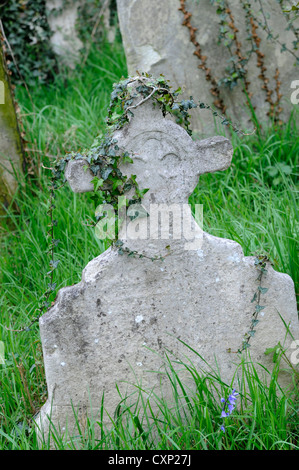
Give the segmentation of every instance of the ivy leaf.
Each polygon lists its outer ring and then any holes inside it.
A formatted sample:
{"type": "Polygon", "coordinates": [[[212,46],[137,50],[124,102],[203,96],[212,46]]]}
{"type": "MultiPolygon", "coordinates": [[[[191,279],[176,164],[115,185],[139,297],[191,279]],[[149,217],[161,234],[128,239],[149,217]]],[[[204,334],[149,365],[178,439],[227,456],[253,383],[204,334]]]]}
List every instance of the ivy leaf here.
{"type": "Polygon", "coordinates": [[[256,312],[258,312],[258,313],[263,310],[266,306],[256,305],[255,308],[256,312]]]}
{"type": "Polygon", "coordinates": [[[120,186],[122,186],[123,182],[123,181],[118,179],[114,181],[112,190],[114,191],[114,190],[120,186]]]}
{"type": "Polygon", "coordinates": [[[114,112],[111,116],[111,118],[110,116],[111,121],[115,121],[119,119],[121,116],[121,114],[119,114],[116,112],[114,112]]]}
{"type": "Polygon", "coordinates": [[[52,268],[55,269],[56,269],[58,265],[60,262],[60,260],[51,260],[49,263],[52,268]]]}
{"type": "Polygon", "coordinates": [[[91,180],[91,184],[92,182],[94,186],[94,191],[96,192],[100,186],[101,188],[102,184],[103,186],[104,180],[101,178],[96,177],[91,180]]]}
{"type": "Polygon", "coordinates": [[[92,165],[91,164],[90,169],[94,175],[96,175],[100,168],[100,165],[92,165]]]}
{"type": "Polygon", "coordinates": [[[258,286],[259,291],[263,294],[265,294],[268,290],[269,289],[264,287],[258,286]]]}
{"type": "Polygon", "coordinates": [[[125,192],[129,191],[132,187],[132,184],[128,183],[127,182],[124,186],[124,192],[125,192]]]}
{"type": "Polygon", "coordinates": [[[136,191],[137,195],[141,198],[149,191],[149,188],[147,188],[140,190],[137,188],[136,191]]]}
{"type": "Polygon", "coordinates": [[[180,86],[179,88],[175,90],[174,94],[177,95],[182,93],[182,90],[180,86]]]}
{"type": "Polygon", "coordinates": [[[59,166],[60,171],[64,171],[66,164],[66,159],[65,161],[64,159],[60,161],[59,166]]]}
{"type": "Polygon", "coordinates": [[[48,288],[50,291],[54,291],[56,289],[56,285],[58,284],[55,283],[51,284],[51,283],[48,284],[48,288]]]}
{"type": "Polygon", "coordinates": [[[195,108],[197,107],[197,105],[194,101],[192,97],[190,97],[190,100],[182,100],[180,104],[181,104],[182,107],[186,112],[188,109],[195,108]]]}
{"type": "Polygon", "coordinates": [[[113,170],[113,168],[108,166],[108,167],[105,168],[101,170],[101,175],[104,180],[107,180],[109,176],[113,170]]]}
{"type": "Polygon", "coordinates": [[[111,157],[115,157],[116,155],[116,153],[114,149],[113,148],[111,149],[107,152],[107,156],[111,157]]]}
{"type": "Polygon", "coordinates": [[[130,156],[128,152],[125,152],[123,155],[123,162],[126,163],[133,163],[133,159],[130,156]]]}

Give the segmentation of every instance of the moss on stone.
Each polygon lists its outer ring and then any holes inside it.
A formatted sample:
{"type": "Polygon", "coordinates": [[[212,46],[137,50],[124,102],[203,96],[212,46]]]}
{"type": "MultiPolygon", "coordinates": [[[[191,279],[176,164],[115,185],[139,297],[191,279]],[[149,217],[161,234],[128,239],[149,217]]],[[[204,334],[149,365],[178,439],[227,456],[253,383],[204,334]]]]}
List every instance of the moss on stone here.
{"type": "Polygon", "coordinates": [[[4,104],[0,104],[0,205],[0,216],[4,213],[3,205],[6,206],[10,203],[18,185],[15,174],[21,173],[24,160],[24,156],[22,144],[15,107],[11,86],[7,70],[2,47],[0,47],[0,81],[4,83],[4,96],[5,100],[4,104]]]}

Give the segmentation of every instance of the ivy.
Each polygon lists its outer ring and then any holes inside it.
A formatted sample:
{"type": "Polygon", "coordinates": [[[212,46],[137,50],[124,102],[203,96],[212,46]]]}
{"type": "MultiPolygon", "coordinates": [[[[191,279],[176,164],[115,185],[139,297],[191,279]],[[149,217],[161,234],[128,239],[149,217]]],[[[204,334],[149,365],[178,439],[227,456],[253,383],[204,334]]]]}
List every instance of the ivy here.
{"type": "MultiPolygon", "coordinates": [[[[3,0],[0,4],[0,16],[8,43],[7,52],[8,65],[14,83],[19,84],[25,82],[29,86],[34,86],[37,81],[42,84],[52,82],[58,72],[58,63],[50,41],[52,34],[49,26],[46,8],[46,0],[3,0]]],[[[103,15],[106,7],[109,11],[110,25],[116,26],[118,22],[116,0],[86,0],[78,6],[78,15],[76,23],[76,30],[85,47],[84,54],[85,63],[92,42],[101,43],[104,38],[103,15]]],[[[64,10],[74,3],[72,0],[62,0],[47,13],[53,17],[61,15],[64,10]]]]}
{"type": "Polygon", "coordinates": [[[210,89],[211,95],[215,98],[213,103],[218,109],[223,114],[225,114],[226,108],[220,94],[220,90],[216,78],[212,75],[210,67],[207,66],[207,57],[202,52],[202,48],[200,44],[196,38],[196,34],[197,28],[191,25],[191,20],[192,14],[187,10],[186,5],[186,0],[180,0],[180,5],[179,10],[183,12],[184,18],[182,25],[188,28],[189,31],[190,41],[194,46],[195,49],[193,53],[199,59],[200,63],[198,66],[198,68],[204,71],[206,81],[211,83],[212,87],[210,89]]]}
{"type": "Polygon", "coordinates": [[[248,332],[244,336],[242,346],[238,351],[240,353],[250,347],[250,342],[251,338],[255,335],[256,331],[256,327],[259,322],[258,316],[266,307],[265,305],[261,305],[261,295],[267,294],[268,288],[262,286],[262,281],[264,276],[267,272],[267,265],[270,261],[266,255],[260,255],[255,258],[254,264],[257,269],[259,273],[257,279],[259,283],[251,301],[251,303],[255,303],[254,311],[252,315],[251,323],[248,332]]]}
{"type": "MultiPolygon", "coordinates": [[[[245,102],[251,113],[252,121],[256,122],[253,106],[250,101],[252,94],[249,90],[250,83],[247,78],[248,70],[248,62],[254,53],[257,58],[256,65],[260,70],[258,77],[261,81],[261,87],[265,92],[265,101],[269,103],[269,110],[266,114],[278,125],[282,124],[280,117],[282,111],[281,102],[282,95],[280,89],[281,84],[280,77],[280,72],[277,66],[273,77],[275,85],[273,90],[269,85],[271,78],[266,75],[265,57],[260,47],[261,39],[258,31],[264,31],[267,35],[266,39],[279,45],[281,53],[287,53],[292,55],[296,61],[294,65],[299,63],[297,51],[299,42],[299,30],[295,23],[298,14],[296,5],[289,9],[285,8],[283,0],[276,0],[281,8],[282,16],[282,23],[285,19],[285,29],[293,32],[295,39],[290,47],[280,40],[279,32],[273,32],[268,23],[269,11],[265,11],[265,6],[263,0],[254,0],[258,9],[256,15],[252,6],[252,2],[245,0],[240,1],[245,17],[245,26],[247,34],[246,42],[251,47],[242,53],[243,46],[238,37],[239,29],[237,28],[232,8],[230,8],[228,0],[210,0],[211,4],[215,6],[215,13],[218,17],[219,25],[218,44],[225,47],[229,53],[229,57],[224,75],[216,80],[212,70],[207,65],[209,58],[204,53],[202,45],[198,42],[196,33],[199,28],[191,24],[192,13],[186,9],[186,0],[178,0],[180,5],[178,9],[185,15],[182,25],[188,28],[190,35],[190,41],[195,47],[194,53],[200,61],[198,67],[204,71],[206,80],[212,84],[210,91],[214,99],[213,104],[224,117],[227,111],[221,95],[224,87],[232,91],[240,84],[245,97],[245,102]]],[[[199,5],[199,0],[195,2],[199,5]]]]}
{"type": "Polygon", "coordinates": [[[0,3],[0,16],[8,43],[6,58],[8,63],[8,67],[12,75],[13,82],[18,84],[24,81],[30,86],[34,85],[37,80],[41,83],[46,83],[53,80],[58,71],[56,59],[50,43],[51,32],[48,23],[46,13],[46,4],[45,0],[26,1],[19,1],[13,0],[0,3]]]}

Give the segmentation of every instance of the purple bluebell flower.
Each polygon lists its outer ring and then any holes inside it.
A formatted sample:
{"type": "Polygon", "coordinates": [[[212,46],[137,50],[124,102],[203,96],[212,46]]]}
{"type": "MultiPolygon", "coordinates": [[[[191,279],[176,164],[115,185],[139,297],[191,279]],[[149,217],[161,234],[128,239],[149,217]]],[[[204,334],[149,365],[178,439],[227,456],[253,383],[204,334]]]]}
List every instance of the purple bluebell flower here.
{"type": "Polygon", "coordinates": [[[234,404],[236,400],[238,395],[239,395],[235,390],[234,388],[232,392],[232,393],[228,398],[229,403],[233,405],[234,404]]]}
{"type": "MultiPolygon", "coordinates": [[[[238,394],[234,388],[232,392],[233,393],[231,393],[227,399],[227,401],[225,398],[221,398],[221,403],[223,403],[223,407],[222,409],[221,416],[223,419],[223,420],[229,416],[235,408],[236,404],[237,397],[239,394],[239,392],[238,394]]],[[[223,424],[220,429],[224,432],[225,432],[225,428],[223,424]]]]}

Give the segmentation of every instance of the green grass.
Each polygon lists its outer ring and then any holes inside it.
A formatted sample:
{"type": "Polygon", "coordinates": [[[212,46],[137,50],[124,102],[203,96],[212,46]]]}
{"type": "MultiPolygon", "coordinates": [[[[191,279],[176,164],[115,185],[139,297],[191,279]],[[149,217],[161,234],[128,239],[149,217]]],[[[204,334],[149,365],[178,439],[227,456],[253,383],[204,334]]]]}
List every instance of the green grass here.
{"type": "Polygon", "coordinates": [[[8,423],[2,424],[0,431],[0,449],[51,449],[63,450],[67,449],[96,450],[273,450],[299,450],[299,434],[298,397],[281,389],[278,383],[278,374],[281,356],[272,372],[266,370],[268,384],[260,380],[258,371],[249,359],[243,361],[236,371],[239,377],[237,383],[238,394],[235,411],[223,421],[221,417],[221,397],[227,398],[232,390],[231,384],[224,383],[216,370],[198,370],[188,356],[191,351],[186,347],[187,354],[182,362],[168,357],[164,373],[172,391],[172,404],[159,393],[152,393],[149,399],[144,397],[147,391],[136,385],[136,398],[120,396],[120,402],[109,422],[104,425],[101,418],[104,414],[105,396],[99,404],[100,411],[93,419],[89,418],[83,428],[74,408],[73,410],[77,425],[76,430],[69,435],[67,430],[62,433],[53,424],[51,434],[38,443],[35,428],[21,421],[17,423],[12,420],[8,423]],[[192,389],[186,387],[182,381],[182,371],[186,380],[186,371],[192,380],[192,389]],[[224,423],[225,433],[220,429],[224,423]]]}
{"type": "Polygon", "coordinates": [[[296,120],[298,116],[294,114],[286,125],[278,129],[270,125],[265,130],[262,136],[256,135],[239,138],[235,135],[231,135],[234,153],[231,167],[226,171],[202,176],[196,189],[190,199],[191,204],[199,203],[203,204],[204,216],[204,229],[213,235],[234,240],[242,246],[245,255],[267,253],[274,264],[276,270],[289,274],[294,279],[297,295],[299,290],[298,226],[299,222],[298,211],[298,187],[296,183],[298,171],[299,139],[296,120]]]}
{"type": "MultiPolygon", "coordinates": [[[[52,159],[91,144],[95,136],[102,130],[113,83],[127,74],[124,54],[121,45],[103,46],[101,51],[92,50],[85,67],[60,77],[51,85],[31,89],[31,100],[21,86],[16,91],[24,121],[32,167],[37,170],[35,180],[21,181],[14,202],[3,219],[0,233],[1,313],[0,339],[4,342],[6,363],[0,366],[0,449],[37,449],[37,441],[32,419],[46,400],[47,393],[38,327],[37,322],[27,331],[19,333],[13,331],[29,324],[35,316],[49,281],[46,275],[49,268],[47,225],[49,221],[47,214],[49,171],[43,168],[51,165],[52,159]]],[[[143,401],[141,394],[135,409],[128,408],[123,401],[112,420],[112,430],[103,429],[98,423],[90,423],[86,430],[79,429],[77,438],[64,442],[57,436],[56,448],[117,449],[299,449],[298,421],[299,397],[280,391],[277,382],[278,363],[267,386],[261,382],[250,362],[243,365],[242,380],[239,384],[239,408],[228,421],[226,434],[219,432],[221,410],[220,397],[229,394],[231,384],[223,384],[216,372],[201,376],[189,361],[182,367],[187,367],[195,385],[196,393],[185,390],[173,367],[173,362],[169,361],[166,373],[173,388],[174,407],[154,396],[161,414],[156,416],[149,404],[143,401]],[[96,437],[100,426],[101,438],[96,437]],[[250,390],[245,392],[245,382],[250,390]]],[[[293,278],[298,293],[298,223],[296,175],[298,160],[299,139],[294,115],[287,124],[278,129],[269,124],[261,133],[245,137],[232,136],[234,151],[232,166],[227,171],[202,176],[196,189],[190,199],[190,204],[201,203],[204,209],[204,229],[211,234],[232,239],[240,243],[246,255],[257,253],[268,253],[278,271],[287,273],[293,278]]],[[[105,246],[95,238],[92,228],[85,225],[89,216],[93,215],[93,204],[88,195],[75,194],[66,186],[57,191],[55,217],[58,221],[54,237],[61,240],[55,255],[61,262],[55,271],[56,293],[62,287],[79,282],[84,265],[104,250],[105,246]]]]}

